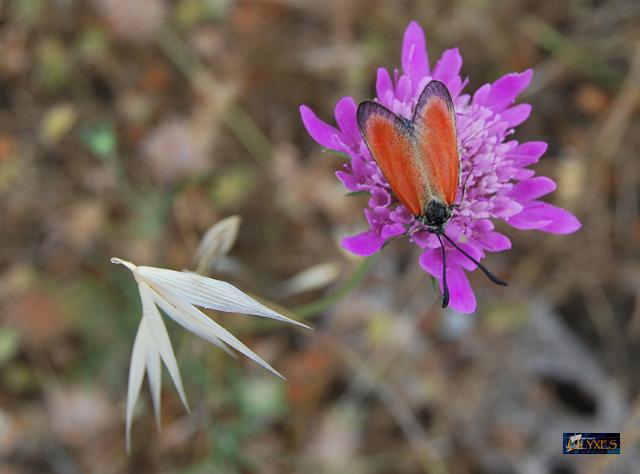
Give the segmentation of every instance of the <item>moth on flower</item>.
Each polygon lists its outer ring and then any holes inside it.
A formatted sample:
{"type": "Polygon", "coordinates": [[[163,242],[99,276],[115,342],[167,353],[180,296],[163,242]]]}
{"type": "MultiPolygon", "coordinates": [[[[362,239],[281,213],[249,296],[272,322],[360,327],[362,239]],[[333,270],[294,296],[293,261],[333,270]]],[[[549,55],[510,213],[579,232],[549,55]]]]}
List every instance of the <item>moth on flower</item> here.
{"type": "MultiPolygon", "coordinates": [[[[189,410],[178,366],[170,340],[159,309],[184,328],[235,357],[230,349],[234,349],[260,365],[273,374],[284,379],[281,374],[229,332],[196,307],[213,309],[219,311],[248,314],[277,320],[310,329],[307,325],[284,316],[260,303],[229,283],[188,272],[145,266],[137,266],[130,262],[117,258],[112,258],[111,263],[124,265],[131,271],[138,286],[142,307],[142,316],[133,347],[129,374],[126,413],[126,449],[130,450],[130,434],[134,409],[146,371],[149,381],[157,424],[160,428],[161,388],[161,360],[167,369],[185,408],[189,410]]],[[[225,243],[221,246],[225,252],[232,245],[225,243]]],[[[219,226],[229,224],[222,221],[219,226]]],[[[207,260],[212,256],[207,253],[207,260]]]]}
{"type": "Polygon", "coordinates": [[[404,35],[402,50],[402,72],[395,70],[393,76],[384,68],[378,68],[375,100],[362,102],[359,107],[351,96],[341,99],[334,109],[338,128],[324,122],[307,106],[300,106],[301,118],[310,136],[322,146],[348,156],[349,160],[336,175],[350,192],[364,191],[371,195],[364,213],[370,229],[344,239],[341,244],[355,255],[368,256],[377,253],[392,239],[404,235],[424,250],[420,258],[421,267],[439,282],[444,302],[458,312],[470,313],[476,310],[476,299],[465,272],[481,268],[494,282],[503,283],[480,264],[488,252],[498,252],[510,249],[511,243],[506,236],[494,230],[493,220],[501,220],[518,229],[527,230],[534,229],[559,235],[574,232],[582,226],[571,213],[538,199],[556,189],[555,183],[547,177],[537,176],[528,166],[537,162],[547,149],[545,142],[520,142],[508,139],[531,112],[530,104],[513,105],[517,96],[530,85],[532,70],[508,74],[491,84],[485,84],[472,94],[462,93],[469,81],[460,76],[462,58],[457,48],[446,50],[432,69],[429,63],[424,32],[416,22],[411,22],[404,35]],[[433,113],[438,103],[451,109],[451,119],[444,113],[433,113]],[[443,139],[443,133],[456,143],[443,139]]]}

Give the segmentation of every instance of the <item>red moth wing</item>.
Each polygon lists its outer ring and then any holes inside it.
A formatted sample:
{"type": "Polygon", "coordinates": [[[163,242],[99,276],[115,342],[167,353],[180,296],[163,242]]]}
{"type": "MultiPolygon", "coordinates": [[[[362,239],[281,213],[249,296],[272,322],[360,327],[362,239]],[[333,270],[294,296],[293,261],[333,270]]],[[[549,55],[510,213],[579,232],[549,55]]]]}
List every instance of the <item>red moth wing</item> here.
{"type": "Polygon", "coordinates": [[[422,213],[427,182],[423,179],[423,174],[415,157],[415,146],[413,140],[411,124],[376,102],[366,101],[358,105],[357,116],[358,124],[367,146],[395,194],[411,213],[417,216],[422,213]]]}
{"type": "Polygon", "coordinates": [[[455,203],[457,190],[459,183],[459,159],[456,134],[455,113],[451,97],[445,85],[441,81],[433,80],[424,89],[418,100],[412,121],[417,149],[417,155],[421,161],[428,179],[429,194],[450,206],[455,203]]]}

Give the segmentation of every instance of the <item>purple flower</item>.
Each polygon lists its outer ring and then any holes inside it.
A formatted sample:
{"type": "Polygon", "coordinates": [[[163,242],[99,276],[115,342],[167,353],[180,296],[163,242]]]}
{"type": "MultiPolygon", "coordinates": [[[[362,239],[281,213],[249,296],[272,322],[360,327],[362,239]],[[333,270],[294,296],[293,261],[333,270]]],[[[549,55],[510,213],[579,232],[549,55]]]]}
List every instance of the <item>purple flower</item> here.
{"type": "MultiPolygon", "coordinates": [[[[578,230],[581,224],[570,212],[537,199],[555,190],[556,186],[552,179],[536,175],[528,166],[536,163],[546,150],[547,144],[543,142],[520,142],[509,139],[515,128],[527,119],[531,111],[530,104],[514,104],[516,97],[530,85],[532,70],[504,75],[492,84],[485,84],[473,94],[461,93],[469,81],[460,77],[462,58],[457,48],[445,51],[431,70],[429,64],[424,33],[416,22],[411,22],[405,32],[402,50],[402,73],[395,70],[392,78],[387,69],[379,68],[376,83],[377,101],[402,117],[410,119],[420,93],[432,79],[440,80],[446,85],[454,102],[462,180],[466,191],[458,190],[458,205],[446,227],[447,235],[479,262],[489,252],[499,252],[511,248],[511,242],[506,236],[494,230],[492,219],[500,219],[518,229],[534,229],[557,234],[566,234],[578,230]]],[[[425,250],[419,259],[422,268],[437,279],[442,290],[442,255],[437,237],[427,231],[397,199],[366,146],[356,121],[356,102],[349,96],[338,101],[335,110],[337,128],[322,121],[306,105],[299,108],[307,132],[322,146],[347,155],[351,158],[336,175],[349,191],[367,191],[370,195],[368,206],[364,211],[369,227],[367,231],[344,239],[341,244],[356,255],[368,256],[378,252],[387,240],[411,230],[411,240],[425,250]]],[[[470,313],[475,310],[476,300],[465,271],[473,271],[478,267],[445,241],[447,281],[450,293],[450,306],[459,312],[470,313]]]]}

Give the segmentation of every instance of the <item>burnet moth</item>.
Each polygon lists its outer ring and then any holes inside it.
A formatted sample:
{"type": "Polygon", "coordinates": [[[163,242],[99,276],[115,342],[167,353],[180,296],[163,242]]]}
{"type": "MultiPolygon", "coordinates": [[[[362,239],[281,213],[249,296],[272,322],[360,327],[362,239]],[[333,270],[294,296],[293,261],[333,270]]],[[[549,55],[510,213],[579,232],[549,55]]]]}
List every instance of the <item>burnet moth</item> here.
{"type": "Polygon", "coordinates": [[[357,123],[367,146],[393,191],[400,201],[428,231],[436,235],[442,249],[443,271],[443,308],[449,304],[449,293],[446,278],[446,254],[442,238],[446,239],[451,245],[480,268],[489,279],[496,284],[506,286],[506,282],[497,277],[483,265],[460,247],[445,233],[445,228],[454,211],[460,179],[460,164],[457,142],[454,105],[446,86],[440,81],[432,80],[425,87],[418,100],[412,119],[408,120],[398,116],[379,103],[372,101],[365,101],[359,104],[357,111],[357,123]]]}

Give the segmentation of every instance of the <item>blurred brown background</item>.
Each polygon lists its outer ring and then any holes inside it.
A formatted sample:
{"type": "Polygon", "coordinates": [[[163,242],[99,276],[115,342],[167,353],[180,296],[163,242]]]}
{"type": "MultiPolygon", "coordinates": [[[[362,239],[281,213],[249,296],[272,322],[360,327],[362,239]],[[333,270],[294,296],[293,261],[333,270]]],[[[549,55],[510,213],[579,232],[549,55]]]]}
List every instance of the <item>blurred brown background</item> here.
{"type": "Polygon", "coordinates": [[[640,3],[634,0],[500,1],[178,0],[5,0],[0,2],[0,473],[160,472],[211,473],[519,473],[638,472],[640,419],[638,364],[640,335],[639,193],[640,3]],[[552,201],[578,214],[584,228],[569,237],[508,230],[514,249],[486,261],[512,285],[503,290],[472,274],[479,302],[477,315],[463,316],[439,309],[439,299],[417,262],[417,248],[400,240],[371,262],[367,276],[353,273],[361,262],[340,250],[338,238],[363,228],[362,198],[348,197],[333,174],[342,159],[324,152],[305,133],[298,117],[298,104],[307,103],[328,121],[339,97],[371,98],[377,66],[399,67],[402,33],[412,18],[425,28],[432,63],[444,49],[460,46],[470,91],[510,71],[535,68],[534,83],[522,99],[534,104],[534,113],[515,138],[549,141],[549,150],[536,169],[560,182],[552,201]],[[134,423],[132,455],[124,451],[124,406],[129,355],[141,311],[134,283],[127,271],[109,264],[110,256],[172,269],[193,268],[192,255],[203,232],[218,220],[233,213],[243,217],[238,243],[215,275],[287,307],[318,329],[313,334],[236,315],[211,314],[289,378],[285,384],[245,360],[236,361],[168,322],[193,415],[186,415],[170,382],[164,381],[163,432],[157,435],[146,387],[134,423]],[[561,432],[582,430],[622,432],[623,456],[561,456],[561,432]],[[289,279],[310,267],[299,285],[289,279]]]}

